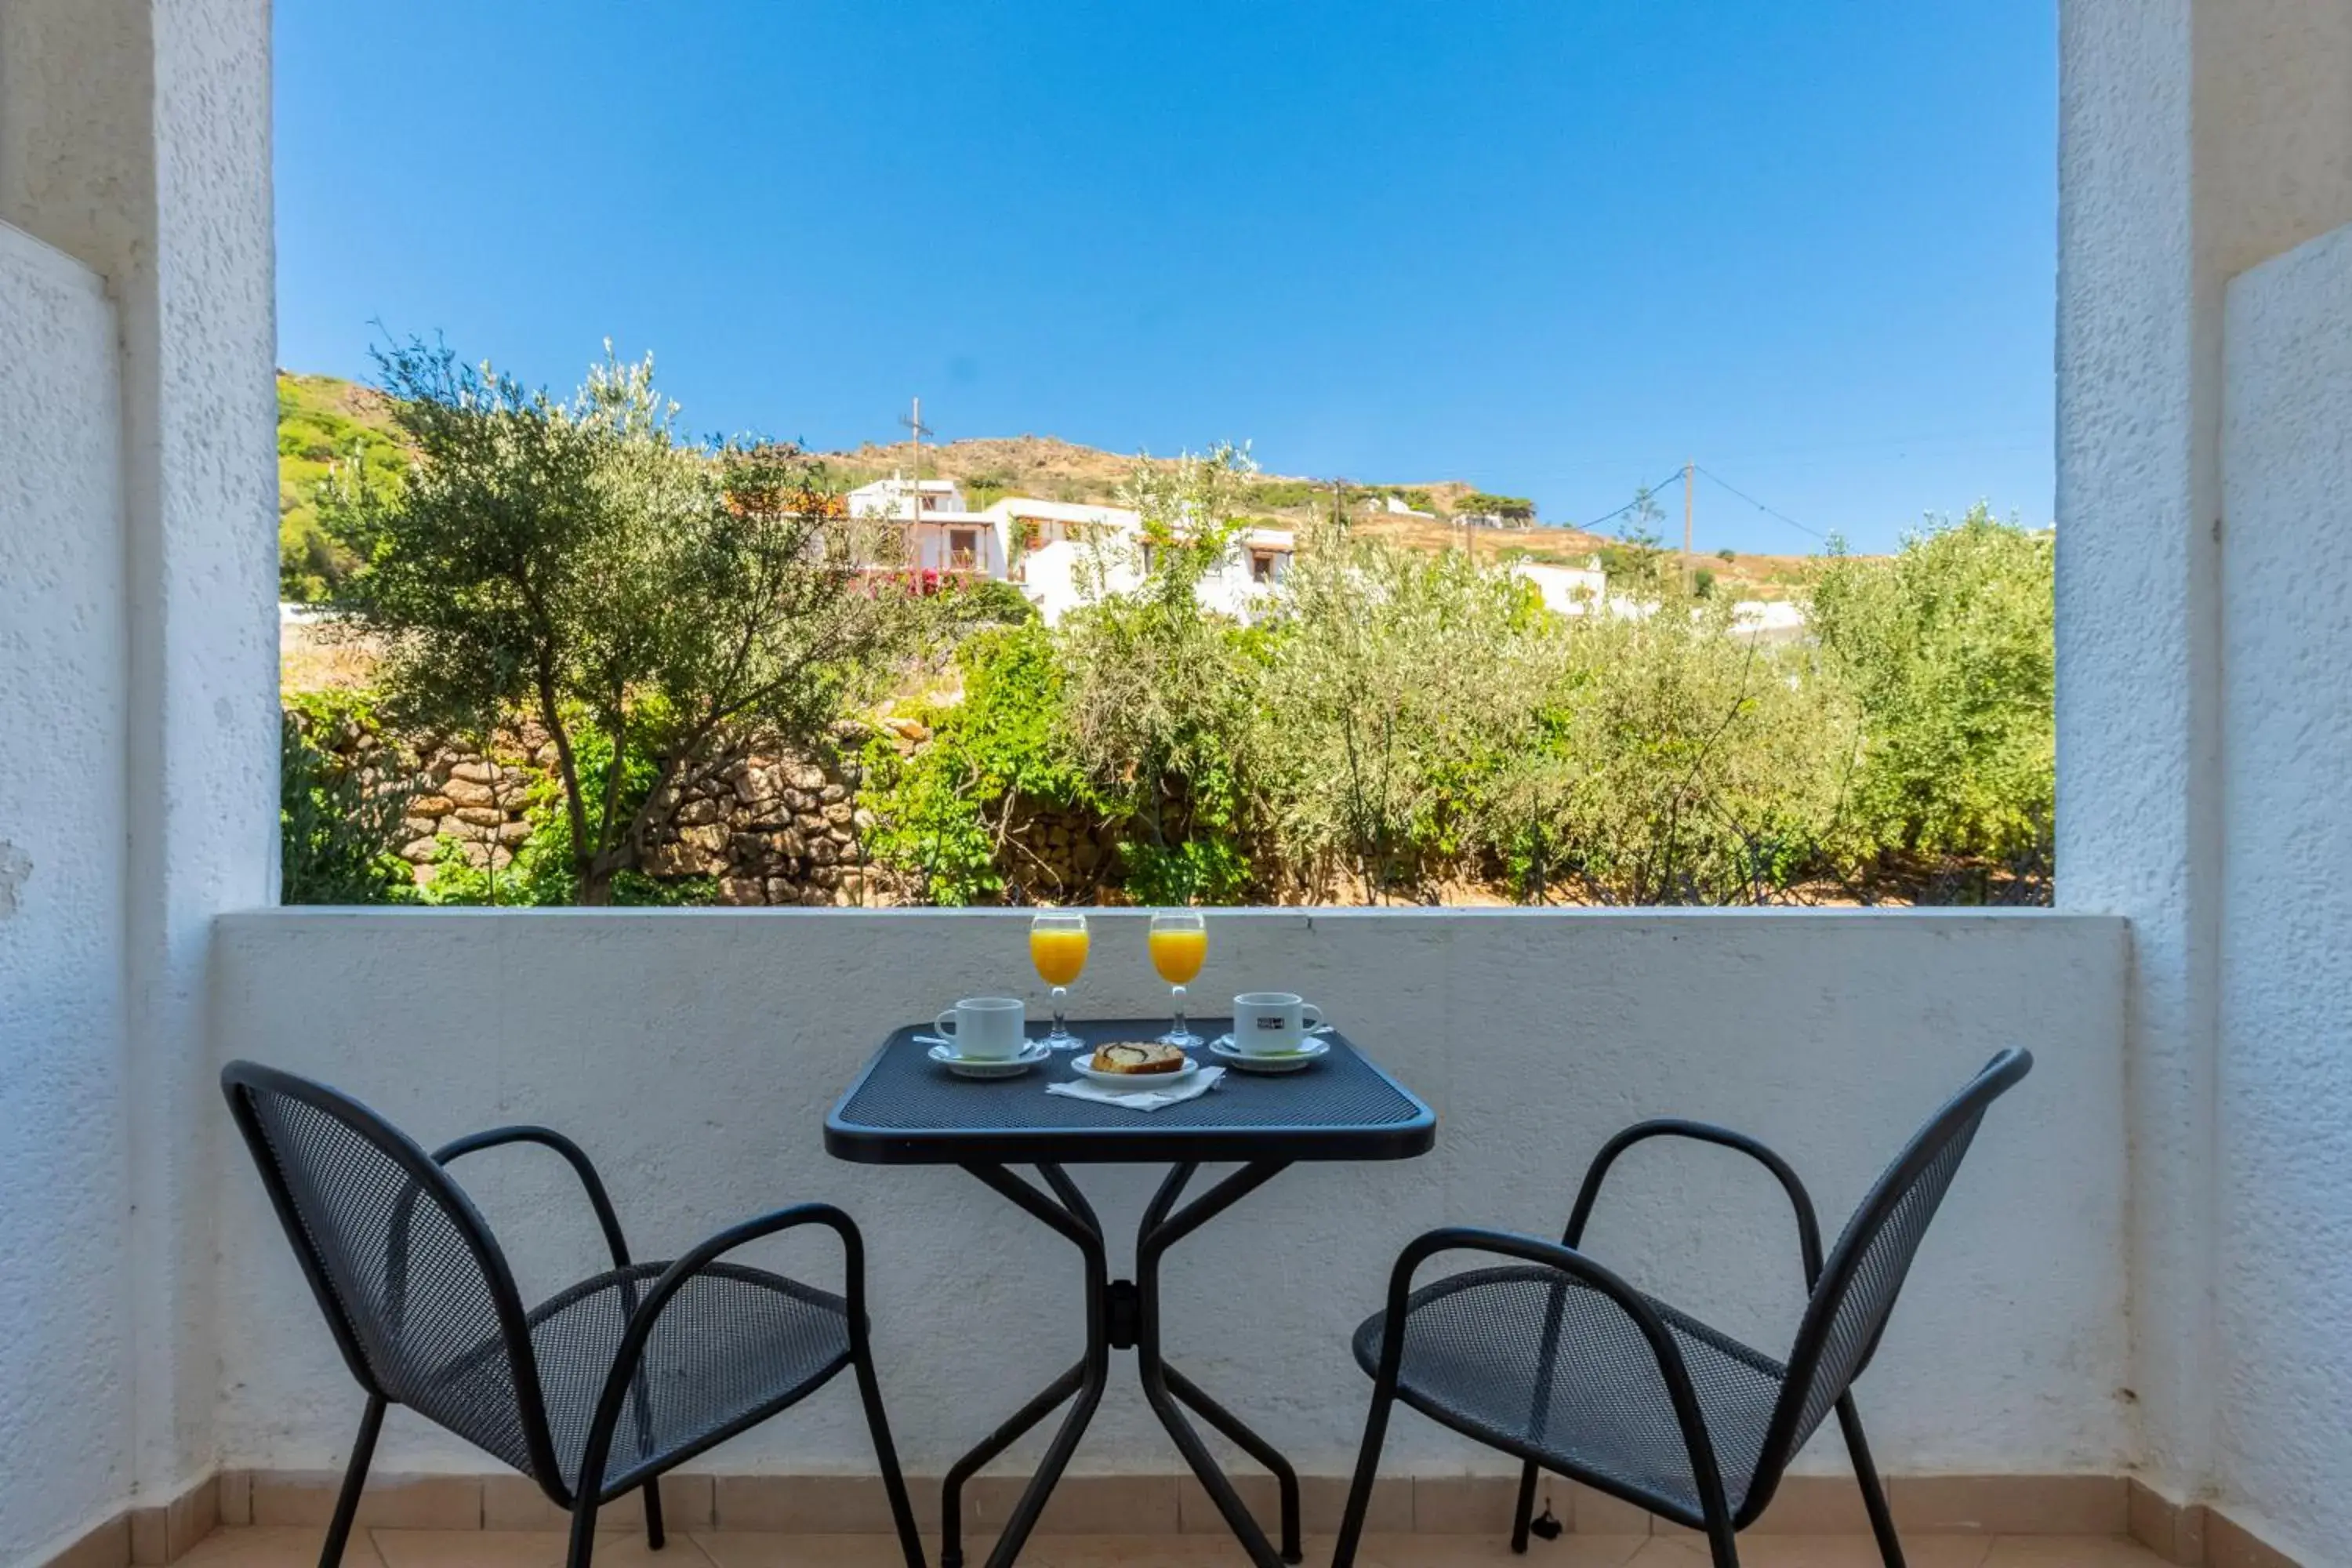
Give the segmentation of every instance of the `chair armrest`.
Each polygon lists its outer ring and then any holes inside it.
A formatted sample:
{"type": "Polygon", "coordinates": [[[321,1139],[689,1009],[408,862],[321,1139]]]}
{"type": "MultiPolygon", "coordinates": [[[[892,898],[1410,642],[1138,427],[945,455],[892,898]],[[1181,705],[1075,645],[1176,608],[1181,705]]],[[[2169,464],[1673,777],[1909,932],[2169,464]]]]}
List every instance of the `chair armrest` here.
{"type": "Polygon", "coordinates": [[[1391,1272],[1378,1382],[1380,1389],[1394,1390],[1401,1370],[1409,1302],[1415,1273],[1431,1258],[1446,1251],[1475,1251],[1547,1267],[1610,1299],[1639,1330],[1652,1351],[1686,1447],[1694,1479],[1706,1515],[1728,1517],[1718,1465],[1685,1361],[1668,1325],[1653,1304],[1613,1271],[1567,1246],[1515,1233],[1454,1226],[1426,1232],[1405,1247],[1391,1272]]]}
{"type": "Polygon", "coordinates": [[[452,1141],[432,1152],[435,1163],[446,1166],[457,1158],[483,1150],[520,1142],[536,1143],[554,1151],[572,1167],[590,1202],[616,1268],[627,1268],[630,1260],[621,1226],[604,1184],[586,1153],[572,1140],[548,1127],[518,1125],[481,1131],[452,1141]]]}
{"type": "Polygon", "coordinates": [[[613,1434],[653,1329],[669,1300],[691,1279],[728,1252],[760,1238],[809,1225],[824,1226],[841,1237],[845,1255],[845,1300],[854,1342],[863,1331],[865,1304],[863,1238],[847,1214],[833,1205],[805,1204],[772,1212],[719,1232],[670,1264],[632,1311],[593,1417],[583,1454],[576,1492],[582,1496],[600,1496],[613,1434]]]}
{"type": "Polygon", "coordinates": [[[1610,1140],[1596,1155],[1580,1185],[1564,1237],[1566,1246],[1578,1247],[1606,1176],[1620,1155],[1639,1143],[1656,1138],[1672,1137],[1717,1145],[1748,1155],[1769,1171],[1788,1195],[1795,1213],[1807,1290],[1812,1290],[1822,1270],[1823,1258],[1818,1220],[1811,1197],[1792,1168],[1769,1148],[1752,1137],[1712,1124],[1678,1119],[1660,1119],[1633,1124],[1610,1140]]]}

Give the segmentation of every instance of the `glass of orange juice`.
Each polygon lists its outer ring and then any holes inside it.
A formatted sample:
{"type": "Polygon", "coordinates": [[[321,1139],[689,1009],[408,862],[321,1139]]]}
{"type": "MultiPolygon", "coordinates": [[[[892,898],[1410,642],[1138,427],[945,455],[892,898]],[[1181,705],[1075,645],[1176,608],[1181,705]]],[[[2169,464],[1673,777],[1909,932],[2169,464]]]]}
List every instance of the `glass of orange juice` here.
{"type": "Polygon", "coordinates": [[[1065,1010],[1068,985],[1080,974],[1088,955],[1090,939],[1085,914],[1072,911],[1045,911],[1034,916],[1030,930],[1030,955],[1039,976],[1052,987],[1053,1027],[1043,1042],[1052,1050],[1073,1050],[1082,1042],[1066,1027],[1065,1010]]]}
{"type": "Polygon", "coordinates": [[[1151,962],[1161,978],[1171,985],[1173,1027],[1160,1038],[1164,1043],[1189,1049],[1203,1043],[1201,1037],[1188,1029],[1185,1017],[1186,984],[1197,976],[1204,963],[1207,950],[1207,936],[1203,916],[1194,911],[1170,911],[1153,915],[1150,923],[1149,941],[1151,962]]]}

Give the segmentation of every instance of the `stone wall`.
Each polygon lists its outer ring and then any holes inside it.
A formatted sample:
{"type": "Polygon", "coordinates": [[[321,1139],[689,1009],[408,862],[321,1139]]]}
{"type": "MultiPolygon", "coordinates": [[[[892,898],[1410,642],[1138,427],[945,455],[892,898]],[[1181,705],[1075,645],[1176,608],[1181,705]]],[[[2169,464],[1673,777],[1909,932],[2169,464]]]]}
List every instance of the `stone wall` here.
{"type": "MultiPolygon", "coordinates": [[[[855,758],[872,733],[861,725],[845,725],[835,737],[837,756],[821,760],[797,755],[753,754],[691,789],[668,829],[651,845],[641,870],[661,882],[711,878],[719,905],[841,907],[898,903],[893,882],[871,868],[864,840],[873,817],[854,804],[860,772],[855,758]]],[[[313,744],[352,762],[369,784],[391,782],[413,790],[399,826],[399,856],[411,866],[418,887],[428,887],[451,852],[474,868],[505,870],[531,836],[534,806],[543,816],[561,810],[555,743],[534,724],[495,734],[488,746],[444,737],[392,738],[349,719],[307,726],[313,744]]]]}

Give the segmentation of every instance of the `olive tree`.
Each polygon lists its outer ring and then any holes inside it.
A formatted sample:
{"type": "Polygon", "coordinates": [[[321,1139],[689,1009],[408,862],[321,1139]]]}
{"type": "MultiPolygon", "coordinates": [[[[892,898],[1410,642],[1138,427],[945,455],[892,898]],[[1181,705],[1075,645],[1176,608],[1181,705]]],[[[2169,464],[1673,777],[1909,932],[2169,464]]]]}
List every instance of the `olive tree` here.
{"type": "Polygon", "coordinates": [[[344,488],[327,499],[324,520],[362,562],[334,600],[347,622],[383,647],[386,711],[409,723],[478,731],[506,713],[527,713],[552,741],[576,901],[609,903],[616,876],[635,867],[694,786],[764,745],[822,743],[833,721],[889,659],[907,621],[878,531],[845,517],[818,465],[793,446],[689,440],[654,384],[652,360],[625,364],[607,353],[572,398],[562,402],[490,369],[462,365],[447,349],[415,342],[378,353],[381,379],[410,458],[396,486],[344,488]]]}

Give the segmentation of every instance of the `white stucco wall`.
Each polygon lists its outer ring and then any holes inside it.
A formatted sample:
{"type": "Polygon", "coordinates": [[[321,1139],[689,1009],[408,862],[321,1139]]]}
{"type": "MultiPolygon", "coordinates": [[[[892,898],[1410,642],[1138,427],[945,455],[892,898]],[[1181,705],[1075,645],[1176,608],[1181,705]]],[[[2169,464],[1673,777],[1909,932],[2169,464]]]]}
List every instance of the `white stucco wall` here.
{"type": "MultiPolygon", "coordinates": [[[[120,1100],[54,1105],[24,1124],[34,1139],[67,1141],[86,1122],[102,1121],[110,1161],[110,1305],[85,1314],[98,1334],[120,1333],[107,1383],[0,1384],[0,1420],[67,1431],[106,1410],[113,1454],[87,1466],[44,1449],[32,1471],[0,1467],[7,1484],[35,1484],[39,1522],[69,1531],[100,1525],[127,1507],[162,1504],[212,1474],[215,1377],[205,979],[213,916],[274,898],[276,729],[274,353],[268,0],[9,0],[0,6],[0,218],[62,252],[100,279],[113,311],[102,342],[112,384],[105,410],[40,402],[79,386],[85,345],[34,342],[6,366],[10,419],[79,418],[82,445],[37,454],[26,478],[42,506],[72,509],[100,489],[113,498],[104,537],[110,576],[81,618],[53,604],[65,648],[104,646],[116,682],[44,687],[37,699],[118,746],[64,792],[26,801],[24,826],[0,822],[0,837],[74,836],[86,802],[112,802],[102,853],[37,863],[35,878],[72,875],[102,900],[73,932],[75,963],[104,968],[120,1034],[112,1062],[120,1100]]],[[[0,1516],[0,1561],[36,1560],[59,1542],[19,1531],[14,1512],[0,1516]]],[[[71,536],[43,537],[41,563],[72,577],[71,536]]],[[[0,444],[0,489],[17,478],[14,441],[0,444]]],[[[38,748],[40,731],[10,728],[10,745],[38,748]]],[[[38,331],[42,317],[12,317],[0,331],[38,331]]],[[[55,1179],[68,1195],[81,1176],[68,1167],[55,1179]]]]}
{"type": "Polygon", "coordinates": [[[0,1555],[63,1544],[110,1511],[128,1489],[130,1304],[121,1289],[127,1183],[122,1153],[125,1027],[121,902],[127,848],[121,792],[127,679],[114,318],[100,278],[61,253],[0,222],[0,1555]]]}
{"type": "MultiPolygon", "coordinates": [[[[2225,1017],[2243,983],[2225,972],[2242,847],[2270,836],[2226,784],[2251,763],[2230,755],[2254,710],[2313,720],[2313,691],[2331,679],[2273,658],[2257,677],[2225,672],[2242,620],[2279,611],[2236,598],[2241,552],[2272,546],[2223,506],[2224,288],[2245,270],[2352,217],[2352,8],[2336,0],[2062,0],[2057,480],[2058,902],[2062,909],[2124,914],[2132,921],[2128,1105],[2133,1141],[2131,1385],[2138,1395],[2140,1473],[2162,1490],[2189,1499],[2228,1493],[2222,1426],[2249,1420],[2312,1427],[2307,1405],[2225,1415],[2216,1393],[2234,1362],[2220,1306],[2222,1260],[2242,1224],[2227,1168],[2237,1132],[2233,1081],[2254,1064],[2230,1058],[2225,1017]]],[[[2312,1007],[2345,1012],[2346,993],[2317,973],[2298,978],[2312,1007]]],[[[2281,792],[2326,790],[2310,772],[2288,769],[2270,781],[2281,792]]],[[[2340,1419],[2329,1426],[2339,1478],[2352,1466],[2340,1419]]],[[[2326,592],[2332,558],[2319,555],[2312,592],[2326,592]]]]}
{"type": "Polygon", "coordinates": [[[2241,277],[2229,288],[2223,464],[2226,525],[2223,794],[2226,812],[2218,1103],[2220,1204],[2229,1218],[2218,1248],[2220,1491],[2233,1511],[2258,1517],[2272,1540],[2326,1562],[2322,1544],[2352,1540],[2352,816],[2343,794],[2352,762],[2352,226],[2311,242],[2241,277]]]}
{"type": "MultiPolygon", "coordinates": [[[[1611,1131],[1645,1114],[1695,1114],[1752,1130],[1789,1152],[1834,1226],[1918,1120],[2000,1047],[2031,1045],[2040,1067],[1990,1121],[1860,1394],[1881,1459],[1892,1471],[2114,1471],[2125,1459],[2121,922],[2029,914],[1570,913],[1242,912],[1217,916],[1200,999],[1279,982],[1312,995],[1441,1114],[1438,1151],[1419,1162],[1296,1169],[1178,1249],[1171,1265],[1171,1354],[1318,1473],[1346,1472],[1368,1392],[1345,1347],[1403,1239],[1445,1220],[1558,1233],[1585,1162],[1611,1131]]],[[[641,1254],[664,1256],[732,1219],[805,1198],[838,1200],[861,1219],[872,1246],[878,1352],[908,1465],[932,1475],[1065,1364],[1076,1343],[1075,1251],[960,1172],[844,1165],[822,1152],[821,1119],[884,1029],[983,987],[1034,993],[1020,912],[287,912],[226,920],[218,952],[218,1048],[328,1078],[377,1105],[426,1143],[507,1120],[541,1120],[575,1133],[602,1165],[641,1254]]],[[[268,1468],[325,1468],[344,1456],[359,1405],[242,1153],[221,1160],[223,1462],[268,1468]]],[[[1727,1154],[1661,1152],[1630,1162],[1588,1239],[1593,1251],[1764,1345],[1784,1349],[1800,1305],[1793,1234],[1769,1181],[1727,1154]]],[[[535,1291],[594,1267],[594,1235],[560,1165],[502,1152],[462,1167],[535,1291]]],[[[869,1462],[846,1387],[703,1460],[717,1471],[860,1469],[869,1462]]],[[[1095,957],[1074,998],[1092,1016],[1160,1009],[1137,913],[1097,914],[1095,957]]],[[[1123,1355],[1081,1465],[1161,1473],[1181,1464],[1143,1407],[1123,1355]]],[[[483,1457],[394,1411],[379,1462],[391,1469],[489,1468],[483,1457]]],[[[1393,1440],[1398,1465],[1425,1472],[1497,1463],[1410,1415],[1393,1440]]],[[[1114,1229],[1130,1237],[1153,1172],[1082,1172],[1114,1229]]],[[[787,1256],[822,1278],[815,1249],[787,1256]]]]}

